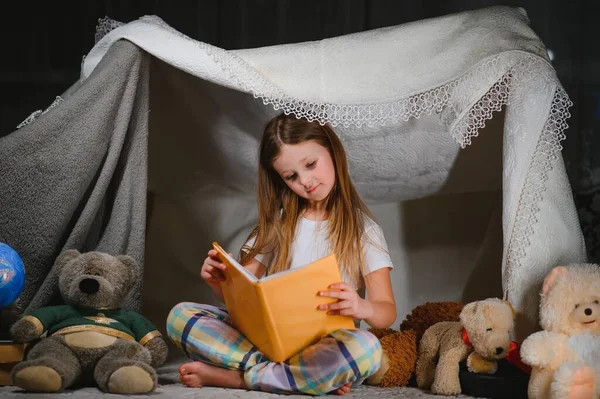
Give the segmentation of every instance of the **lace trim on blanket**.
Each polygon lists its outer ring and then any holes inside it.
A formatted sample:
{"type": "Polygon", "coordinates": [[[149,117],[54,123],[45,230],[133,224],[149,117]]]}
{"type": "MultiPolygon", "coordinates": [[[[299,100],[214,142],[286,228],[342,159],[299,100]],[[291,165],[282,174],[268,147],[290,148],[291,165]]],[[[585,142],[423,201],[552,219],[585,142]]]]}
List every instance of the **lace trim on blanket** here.
{"type": "Polygon", "coordinates": [[[458,120],[451,131],[452,137],[460,144],[461,148],[465,148],[472,143],[472,138],[478,136],[479,130],[485,127],[486,121],[491,119],[494,113],[500,111],[504,105],[508,104],[511,73],[509,72],[502,76],[500,80],[494,84],[488,92],[470,108],[466,116],[458,120]]]}
{"type": "Polygon", "coordinates": [[[28,116],[24,121],[19,124],[16,128],[19,129],[31,123],[37,118],[40,116],[45,114],[65,100],[59,96],[57,96],[51,105],[47,108],[44,111],[40,110],[35,111],[28,116]]]}
{"type": "MultiPolygon", "coordinates": [[[[481,81],[482,77],[489,76],[489,71],[509,70],[479,101],[471,106],[468,115],[453,126],[451,135],[464,148],[471,144],[471,138],[477,136],[479,129],[485,126],[485,121],[491,119],[492,115],[508,103],[511,75],[527,76],[532,70],[550,80],[557,80],[554,71],[545,60],[524,52],[516,63],[512,59],[509,65],[501,55],[492,57],[457,79],[420,93],[395,101],[383,103],[351,105],[321,103],[299,100],[288,95],[272,83],[267,80],[241,58],[230,52],[203,42],[199,42],[176,30],[156,16],[145,16],[139,19],[155,24],[168,31],[187,40],[191,40],[206,52],[227,73],[230,80],[245,91],[252,93],[255,98],[261,98],[265,105],[270,104],[278,110],[324,124],[349,126],[374,125],[383,125],[401,120],[408,121],[411,117],[418,118],[422,115],[442,111],[445,106],[451,105],[455,100],[456,88],[472,80],[481,81]]],[[[106,25],[112,26],[107,20],[106,25]]]]}
{"type": "Polygon", "coordinates": [[[95,39],[95,43],[97,43],[107,34],[111,31],[125,24],[123,22],[117,21],[105,16],[106,17],[98,19],[98,24],[96,28],[95,39]]]}
{"type": "MultiPolygon", "coordinates": [[[[503,282],[510,282],[513,270],[518,270],[521,265],[521,260],[525,258],[528,249],[530,245],[530,238],[534,232],[534,226],[538,222],[537,215],[546,187],[545,183],[548,179],[548,173],[556,162],[561,158],[562,145],[559,143],[566,138],[564,132],[568,127],[566,120],[571,116],[569,109],[573,104],[564,90],[559,85],[554,95],[550,111],[537,144],[527,172],[516,214],[516,219],[513,232],[508,244],[506,265],[504,269],[503,282]]],[[[510,290],[510,284],[504,288],[505,294],[510,290]]]]}
{"type": "MultiPolygon", "coordinates": [[[[146,16],[139,19],[157,25],[170,32],[195,43],[207,53],[228,74],[231,81],[257,98],[261,98],[265,105],[271,104],[275,109],[324,124],[349,126],[382,125],[442,111],[446,107],[457,111],[453,116],[458,118],[451,126],[451,135],[463,149],[472,143],[472,139],[492,116],[510,102],[510,91],[534,73],[557,86],[550,112],[537,144],[528,170],[518,206],[514,229],[508,244],[504,283],[509,284],[511,271],[519,268],[530,244],[529,238],[534,232],[534,226],[537,222],[538,204],[543,199],[548,173],[559,158],[562,148],[560,142],[565,139],[566,120],[570,117],[569,109],[573,104],[561,86],[552,67],[544,59],[525,52],[508,60],[502,54],[489,58],[459,78],[423,92],[391,102],[371,104],[351,105],[312,102],[299,100],[288,95],[266,79],[242,59],[235,54],[209,44],[197,41],[176,30],[156,16],[146,16]],[[485,78],[499,71],[505,71],[485,94],[473,104],[463,104],[467,99],[457,98],[458,88],[473,82],[484,82],[485,78]],[[466,111],[465,115],[458,117],[461,111],[466,111]]],[[[123,24],[104,18],[96,32],[107,32],[123,24]]]]}

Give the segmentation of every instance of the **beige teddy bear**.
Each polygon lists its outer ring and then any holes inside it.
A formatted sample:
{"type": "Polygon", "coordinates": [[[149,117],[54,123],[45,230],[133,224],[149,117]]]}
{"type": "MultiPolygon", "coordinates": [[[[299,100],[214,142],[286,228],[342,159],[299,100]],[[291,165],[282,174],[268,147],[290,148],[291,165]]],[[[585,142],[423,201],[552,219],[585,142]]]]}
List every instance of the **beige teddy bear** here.
{"type": "Polygon", "coordinates": [[[420,342],[416,370],[417,383],[420,389],[430,389],[434,394],[447,395],[457,395],[461,393],[461,388],[459,378],[459,363],[466,359],[468,369],[473,372],[484,373],[494,373],[497,369],[497,360],[505,357],[511,347],[511,336],[513,332],[515,313],[510,303],[496,298],[491,298],[483,300],[472,302],[464,306],[460,314],[460,322],[439,322],[428,328],[425,332],[420,342]]]}
{"type": "Polygon", "coordinates": [[[600,393],[597,376],[600,370],[600,266],[592,264],[575,264],[565,267],[559,266],[552,269],[545,278],[542,286],[540,306],[540,324],[543,330],[535,333],[525,339],[521,349],[523,362],[533,367],[528,388],[528,397],[533,399],[556,398],[598,398],[600,393]]]}

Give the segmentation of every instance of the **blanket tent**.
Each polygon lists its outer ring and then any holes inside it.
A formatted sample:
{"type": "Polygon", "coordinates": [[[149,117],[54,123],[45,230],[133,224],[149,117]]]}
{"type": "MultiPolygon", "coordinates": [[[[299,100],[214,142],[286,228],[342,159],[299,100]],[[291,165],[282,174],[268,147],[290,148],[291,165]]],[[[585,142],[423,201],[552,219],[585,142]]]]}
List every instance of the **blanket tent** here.
{"type": "Polygon", "coordinates": [[[545,273],[554,265],[585,261],[585,248],[560,150],[571,103],[523,9],[498,6],[312,42],[228,51],[188,38],[153,15],[124,24],[105,18],[98,27],[97,42],[82,62],[81,77],[46,110],[35,113],[10,134],[0,139],[0,240],[20,251],[27,269],[26,286],[17,304],[22,312],[45,305],[56,299],[57,281],[52,260],[65,248],[130,254],[144,265],[144,276],[125,306],[145,312],[162,330],[168,310],[179,301],[214,302],[209,289],[200,281],[199,270],[213,239],[236,253],[256,221],[255,197],[258,141],[268,119],[282,112],[333,125],[347,149],[352,179],[384,229],[395,267],[392,275],[400,322],[413,307],[426,301],[471,300],[498,295],[511,301],[519,313],[516,336],[520,340],[537,328],[538,292],[545,273]]]}

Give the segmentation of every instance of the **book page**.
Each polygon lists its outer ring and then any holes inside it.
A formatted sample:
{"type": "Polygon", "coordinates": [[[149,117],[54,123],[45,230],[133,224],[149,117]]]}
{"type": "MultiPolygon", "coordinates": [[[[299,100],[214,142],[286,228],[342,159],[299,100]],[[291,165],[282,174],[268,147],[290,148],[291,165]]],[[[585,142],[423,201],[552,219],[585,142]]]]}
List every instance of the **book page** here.
{"type": "Polygon", "coordinates": [[[264,277],[259,280],[262,281],[268,281],[274,278],[276,278],[292,273],[298,272],[304,268],[306,268],[314,264],[315,263],[320,262],[327,258],[331,257],[333,255],[329,254],[331,255],[326,256],[311,263],[298,267],[291,269],[286,270],[273,274],[264,277]]]}
{"type": "MultiPolygon", "coordinates": [[[[233,266],[246,276],[250,280],[253,282],[257,282],[258,280],[256,276],[246,268],[244,267],[226,252],[217,242],[213,242],[213,247],[218,253],[221,258],[223,263],[227,266],[233,266]]],[[[227,271],[224,272],[227,273],[227,271]]]]}

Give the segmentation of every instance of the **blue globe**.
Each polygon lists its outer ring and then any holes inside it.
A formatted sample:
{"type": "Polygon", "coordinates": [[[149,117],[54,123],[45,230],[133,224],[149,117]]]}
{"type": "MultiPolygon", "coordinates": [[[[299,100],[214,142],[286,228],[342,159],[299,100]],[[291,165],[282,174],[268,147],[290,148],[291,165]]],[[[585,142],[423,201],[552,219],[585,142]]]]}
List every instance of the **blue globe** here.
{"type": "Polygon", "coordinates": [[[6,308],[15,302],[21,293],[25,282],[25,269],[22,259],[16,251],[8,245],[0,242],[0,309],[6,308]]]}

